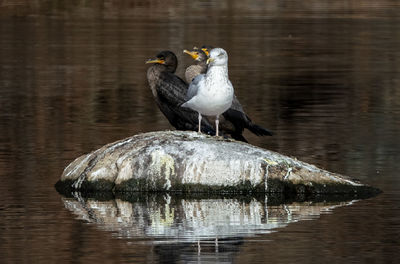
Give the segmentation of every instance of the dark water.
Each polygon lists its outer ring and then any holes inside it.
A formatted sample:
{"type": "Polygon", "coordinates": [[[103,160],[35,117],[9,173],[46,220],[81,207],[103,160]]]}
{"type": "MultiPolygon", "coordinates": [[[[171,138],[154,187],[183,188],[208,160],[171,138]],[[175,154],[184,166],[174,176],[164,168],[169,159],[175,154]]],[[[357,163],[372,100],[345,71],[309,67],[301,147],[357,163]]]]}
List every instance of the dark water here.
{"type": "Polygon", "coordinates": [[[304,263],[397,263],[400,259],[400,24],[398,1],[307,1],[301,4],[290,1],[102,1],[5,1],[0,2],[0,262],[12,263],[97,262],[143,262],[304,263]],[[230,77],[237,95],[249,116],[257,123],[275,131],[275,137],[261,139],[248,133],[244,134],[252,144],[290,155],[332,171],[351,176],[383,190],[381,195],[367,200],[338,203],[290,203],[277,205],[260,198],[231,198],[187,199],[166,195],[159,197],[143,196],[128,201],[84,199],[77,194],[69,198],[61,197],[53,187],[67,164],[77,157],[110,142],[142,132],[172,129],[155,105],[145,77],[147,66],[143,62],[165,48],[177,53],[180,64],[178,74],[182,75],[185,66],[192,62],[181,51],[204,43],[225,48],[229,54],[230,77]]]}

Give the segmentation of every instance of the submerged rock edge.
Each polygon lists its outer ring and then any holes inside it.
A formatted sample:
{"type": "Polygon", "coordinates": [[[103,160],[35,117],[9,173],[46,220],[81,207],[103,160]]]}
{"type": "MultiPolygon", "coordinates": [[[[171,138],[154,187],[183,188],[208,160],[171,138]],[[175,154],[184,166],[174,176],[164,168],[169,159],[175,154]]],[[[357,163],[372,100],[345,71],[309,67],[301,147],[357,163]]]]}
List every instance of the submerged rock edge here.
{"type": "Polygon", "coordinates": [[[77,158],[66,167],[60,179],[55,186],[59,192],[74,191],[89,192],[104,191],[119,192],[144,191],[158,192],[209,193],[265,193],[336,194],[343,193],[366,194],[376,194],[381,191],[370,186],[355,182],[342,175],[329,172],[308,164],[272,151],[262,149],[245,143],[208,136],[194,132],[174,131],[161,131],[141,134],[106,145],[97,150],[77,158]]]}

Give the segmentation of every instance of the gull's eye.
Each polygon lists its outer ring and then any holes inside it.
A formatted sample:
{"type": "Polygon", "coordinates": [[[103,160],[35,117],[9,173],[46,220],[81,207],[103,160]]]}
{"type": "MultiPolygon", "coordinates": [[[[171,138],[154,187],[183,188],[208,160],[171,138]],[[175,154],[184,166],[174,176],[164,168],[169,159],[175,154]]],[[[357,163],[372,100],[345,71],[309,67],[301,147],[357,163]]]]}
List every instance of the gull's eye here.
{"type": "Polygon", "coordinates": [[[220,57],[224,56],[223,55],[223,53],[221,53],[217,56],[220,57]]]}

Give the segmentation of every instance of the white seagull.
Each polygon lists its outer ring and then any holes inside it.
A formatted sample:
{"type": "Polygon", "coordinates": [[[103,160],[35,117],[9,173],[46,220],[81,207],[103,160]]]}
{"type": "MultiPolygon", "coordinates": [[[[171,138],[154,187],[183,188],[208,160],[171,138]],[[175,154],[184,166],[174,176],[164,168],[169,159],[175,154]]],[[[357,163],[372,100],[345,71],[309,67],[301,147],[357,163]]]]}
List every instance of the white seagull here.
{"type": "Polygon", "coordinates": [[[221,48],[215,48],[210,51],[210,54],[207,63],[209,66],[207,72],[199,75],[191,82],[187,94],[187,101],[181,106],[190,108],[198,112],[199,116],[199,132],[201,132],[201,123],[202,115],[209,116],[216,116],[215,124],[216,126],[216,136],[218,136],[219,130],[219,115],[223,113],[231,107],[234,91],[234,89],[228,77],[228,56],[226,51],[221,48]]]}

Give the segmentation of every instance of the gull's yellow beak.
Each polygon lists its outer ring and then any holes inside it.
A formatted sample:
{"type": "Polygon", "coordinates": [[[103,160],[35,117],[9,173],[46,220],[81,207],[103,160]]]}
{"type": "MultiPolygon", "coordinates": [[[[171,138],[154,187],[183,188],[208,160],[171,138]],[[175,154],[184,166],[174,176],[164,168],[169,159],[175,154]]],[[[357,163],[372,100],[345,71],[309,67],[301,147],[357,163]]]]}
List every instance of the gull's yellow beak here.
{"type": "Polygon", "coordinates": [[[209,56],[209,52],[207,48],[203,48],[201,49],[207,56],[208,57],[209,56]]]}
{"type": "Polygon", "coordinates": [[[199,56],[198,52],[194,51],[191,51],[185,50],[183,52],[189,55],[195,60],[197,60],[199,56]]]}
{"type": "Polygon", "coordinates": [[[208,58],[206,62],[208,64],[209,64],[215,60],[214,58],[208,58]]]}
{"type": "Polygon", "coordinates": [[[156,58],[158,59],[150,59],[146,61],[146,64],[153,63],[165,64],[165,60],[160,59],[156,58]]]}

